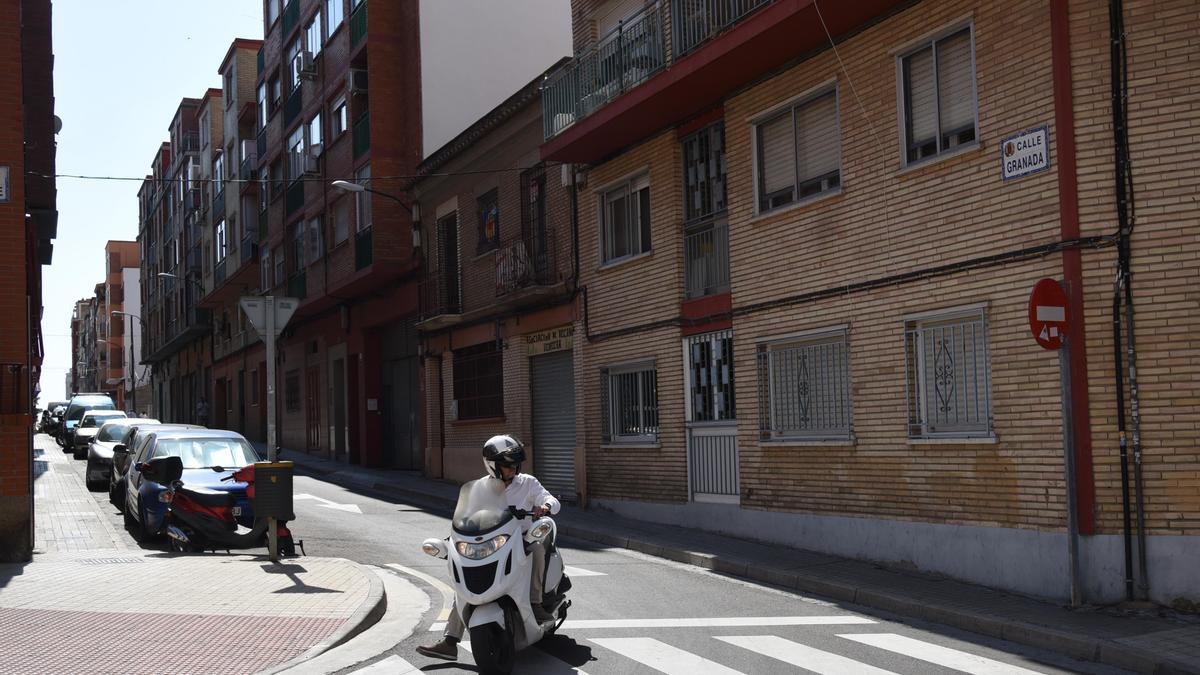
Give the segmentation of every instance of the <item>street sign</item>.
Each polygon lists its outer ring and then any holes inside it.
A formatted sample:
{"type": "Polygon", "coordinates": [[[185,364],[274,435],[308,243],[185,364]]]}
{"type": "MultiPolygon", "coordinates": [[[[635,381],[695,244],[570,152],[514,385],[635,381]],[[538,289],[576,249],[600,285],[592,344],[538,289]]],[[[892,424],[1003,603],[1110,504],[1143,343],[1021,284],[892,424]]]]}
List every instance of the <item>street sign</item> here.
{"type": "Polygon", "coordinates": [[[1056,350],[1062,348],[1069,321],[1067,295],[1058,281],[1051,279],[1042,279],[1035,286],[1030,296],[1028,309],[1031,331],[1038,344],[1049,350],[1056,350]]]}
{"type": "Polygon", "coordinates": [[[1045,126],[1020,132],[1001,141],[1002,178],[1006,181],[1046,170],[1050,167],[1048,128],[1045,126]]]}
{"type": "MultiPolygon", "coordinates": [[[[239,305],[259,335],[265,337],[266,331],[266,309],[268,305],[268,297],[249,296],[240,298],[239,305]]],[[[286,326],[299,304],[299,300],[295,298],[280,297],[274,299],[274,337],[278,337],[282,329],[286,326]]]]}

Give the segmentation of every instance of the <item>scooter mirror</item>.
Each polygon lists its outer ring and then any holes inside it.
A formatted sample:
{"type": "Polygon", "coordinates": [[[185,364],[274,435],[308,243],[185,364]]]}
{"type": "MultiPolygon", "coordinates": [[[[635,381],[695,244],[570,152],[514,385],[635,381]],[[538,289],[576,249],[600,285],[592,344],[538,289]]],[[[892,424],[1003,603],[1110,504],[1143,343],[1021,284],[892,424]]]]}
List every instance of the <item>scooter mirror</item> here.
{"type": "Polygon", "coordinates": [[[444,539],[431,538],[425,540],[422,544],[422,551],[428,555],[437,558],[443,559],[447,558],[448,553],[444,539]]]}

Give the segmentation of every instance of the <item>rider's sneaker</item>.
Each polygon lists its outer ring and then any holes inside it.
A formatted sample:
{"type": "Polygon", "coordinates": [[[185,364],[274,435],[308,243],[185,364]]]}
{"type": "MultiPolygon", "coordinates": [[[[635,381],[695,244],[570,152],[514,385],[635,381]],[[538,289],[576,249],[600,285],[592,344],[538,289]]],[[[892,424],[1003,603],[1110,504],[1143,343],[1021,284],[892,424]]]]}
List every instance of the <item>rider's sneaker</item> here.
{"type": "Polygon", "coordinates": [[[417,646],[416,651],[424,656],[452,661],[456,660],[458,655],[457,641],[449,637],[445,637],[434,645],[422,646],[417,646]]]}
{"type": "Polygon", "coordinates": [[[530,605],[536,620],[540,623],[544,623],[552,620],[556,617],[546,611],[542,604],[539,603],[530,605]]]}

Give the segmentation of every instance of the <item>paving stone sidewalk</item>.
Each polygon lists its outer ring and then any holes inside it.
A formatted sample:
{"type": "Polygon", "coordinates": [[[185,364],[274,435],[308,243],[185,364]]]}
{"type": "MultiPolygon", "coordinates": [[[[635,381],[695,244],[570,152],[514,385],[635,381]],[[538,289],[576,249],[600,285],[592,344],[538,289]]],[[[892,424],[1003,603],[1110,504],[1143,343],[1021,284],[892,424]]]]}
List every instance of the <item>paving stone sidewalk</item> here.
{"type": "Polygon", "coordinates": [[[384,607],[383,587],[376,574],[345,559],[303,557],[272,564],[264,555],[178,554],[142,547],[112,523],[103,501],[88,493],[73,460],[46,436],[38,436],[35,453],[35,555],[30,563],[0,565],[0,673],[253,673],[322,651],[341,642],[376,619],[384,607]]]}
{"type": "MultiPolygon", "coordinates": [[[[1200,617],[1179,614],[1166,610],[1124,611],[1114,608],[1090,607],[1074,610],[1050,602],[1006,593],[929,574],[889,569],[868,562],[835,557],[821,553],[625,518],[608,512],[566,506],[556,518],[561,534],[614,547],[625,548],[831,599],[871,607],[1139,672],[1156,673],[1200,673],[1200,617]]],[[[366,469],[286,449],[281,458],[296,462],[297,472],[318,475],[328,480],[383,492],[448,511],[457,500],[458,486],[408,472],[366,469]]]]}

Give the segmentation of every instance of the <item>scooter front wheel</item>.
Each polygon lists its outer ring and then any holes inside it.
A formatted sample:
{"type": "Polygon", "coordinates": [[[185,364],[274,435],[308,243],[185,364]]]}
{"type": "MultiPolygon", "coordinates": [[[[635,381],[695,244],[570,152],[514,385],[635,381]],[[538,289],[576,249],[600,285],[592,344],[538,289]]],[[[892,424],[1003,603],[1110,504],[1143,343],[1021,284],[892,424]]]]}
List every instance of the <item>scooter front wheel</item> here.
{"type": "Polygon", "coordinates": [[[475,663],[483,675],[507,675],[512,672],[515,659],[515,649],[511,638],[504,628],[494,622],[470,628],[471,649],[475,663]]]}

